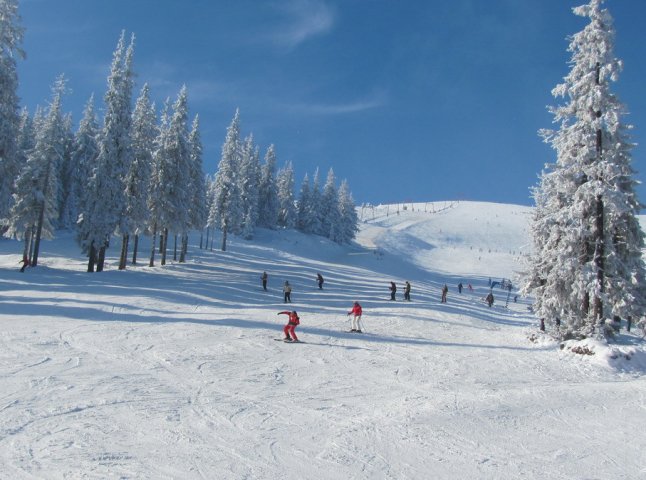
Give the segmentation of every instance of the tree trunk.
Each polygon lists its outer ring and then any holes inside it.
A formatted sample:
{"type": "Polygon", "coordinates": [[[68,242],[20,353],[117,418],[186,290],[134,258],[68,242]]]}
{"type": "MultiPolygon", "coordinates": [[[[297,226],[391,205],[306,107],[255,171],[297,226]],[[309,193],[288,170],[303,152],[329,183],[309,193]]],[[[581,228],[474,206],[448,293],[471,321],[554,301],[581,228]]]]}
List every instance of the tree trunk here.
{"type": "Polygon", "coordinates": [[[122,245],[119,264],[118,270],[122,270],[126,269],[126,266],[128,253],[129,235],[125,233],[122,237],[122,245]]]}
{"type": "Polygon", "coordinates": [[[92,274],[95,270],[96,262],[96,249],[93,242],[90,247],[89,251],[88,260],[88,267],[87,272],[92,274]]]}
{"type": "Polygon", "coordinates": [[[139,235],[137,234],[135,234],[134,238],[133,251],[132,264],[136,266],[137,260],[138,245],[139,235]]]}
{"type": "Polygon", "coordinates": [[[226,222],[223,228],[221,250],[224,251],[226,251],[227,233],[227,226],[226,222]]]}
{"type": "Polygon", "coordinates": [[[162,249],[161,256],[162,254],[161,260],[161,264],[163,267],[166,263],[167,247],[168,232],[168,228],[164,228],[163,231],[163,238],[161,242],[163,246],[162,245],[162,249]]]}
{"type": "Polygon", "coordinates": [[[39,251],[41,237],[44,220],[45,204],[44,198],[43,200],[39,214],[38,223],[37,223],[35,239],[33,256],[31,262],[30,262],[33,267],[37,266],[39,251]]]}
{"type": "Polygon", "coordinates": [[[595,215],[596,225],[595,254],[594,261],[596,269],[596,277],[597,277],[594,300],[594,316],[598,324],[603,321],[603,304],[601,296],[604,291],[605,277],[604,279],[605,255],[604,232],[604,203],[601,195],[598,195],[596,201],[596,213],[595,215]]]}
{"type": "Polygon", "coordinates": [[[177,240],[178,236],[177,233],[175,233],[174,238],[174,247],[173,260],[176,261],[177,261],[177,240]]]}
{"type": "Polygon", "coordinates": [[[157,232],[157,227],[155,223],[152,230],[151,249],[149,264],[149,267],[154,267],[155,255],[156,238],[157,232]]]}
{"type": "Polygon", "coordinates": [[[105,258],[106,249],[106,245],[104,243],[99,249],[98,254],[98,258],[96,271],[98,272],[102,272],[104,268],[105,258]]]}
{"type": "Polygon", "coordinates": [[[185,263],[186,259],[187,246],[188,240],[188,235],[187,233],[183,233],[181,238],[180,255],[179,262],[181,263],[185,263]]]}
{"type": "Polygon", "coordinates": [[[207,224],[206,230],[206,234],[205,249],[208,249],[209,245],[210,228],[207,224]]]}
{"type": "Polygon", "coordinates": [[[29,259],[30,261],[30,257],[29,253],[31,241],[32,232],[32,228],[30,227],[26,229],[24,239],[23,259],[29,259]]]}

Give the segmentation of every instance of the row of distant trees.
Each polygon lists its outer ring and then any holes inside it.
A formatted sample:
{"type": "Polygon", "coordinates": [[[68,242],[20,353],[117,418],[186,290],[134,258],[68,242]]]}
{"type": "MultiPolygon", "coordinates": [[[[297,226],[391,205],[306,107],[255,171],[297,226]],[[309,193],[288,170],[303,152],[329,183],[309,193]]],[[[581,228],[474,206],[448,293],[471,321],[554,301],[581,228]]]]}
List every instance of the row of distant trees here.
{"type": "Polygon", "coordinates": [[[115,235],[121,237],[120,269],[126,268],[131,241],[133,245],[133,260],[136,264],[139,236],[146,233],[152,237],[149,265],[153,266],[158,237],[161,263],[165,264],[169,236],[180,237],[179,262],[185,261],[189,231],[207,229],[207,240],[213,229],[221,230],[223,251],[229,232],[252,239],[255,227],[276,228],[297,228],[305,232],[325,236],[336,242],[345,243],[353,239],[357,230],[357,215],[347,181],[337,189],[333,170],[329,171],[326,183],[321,191],[317,170],[311,185],[306,174],[298,199],[295,198],[293,169],[290,162],[277,173],[274,145],[268,147],[263,166],[252,135],[243,139],[240,134],[240,116],[238,110],[227,132],[217,173],[213,178],[204,176],[199,121],[196,115],[189,128],[187,87],[182,87],[174,104],[167,99],[158,118],[148,85],[144,85],[132,108],[134,34],[127,45],[124,31],[115,50],[104,97],[105,113],[101,127],[97,116],[93,97],[88,101],[77,131],[73,134],[71,114],[63,114],[62,101],[65,91],[65,79],[61,76],[54,84],[50,103],[46,109],[37,109],[33,116],[18,106],[16,60],[21,54],[22,30],[19,25],[16,0],[0,1],[1,38],[0,71],[0,217],[5,235],[24,241],[24,259],[37,266],[41,238],[53,238],[56,229],[75,229],[77,241],[88,258],[88,271],[103,271],[106,250],[115,235]]]}

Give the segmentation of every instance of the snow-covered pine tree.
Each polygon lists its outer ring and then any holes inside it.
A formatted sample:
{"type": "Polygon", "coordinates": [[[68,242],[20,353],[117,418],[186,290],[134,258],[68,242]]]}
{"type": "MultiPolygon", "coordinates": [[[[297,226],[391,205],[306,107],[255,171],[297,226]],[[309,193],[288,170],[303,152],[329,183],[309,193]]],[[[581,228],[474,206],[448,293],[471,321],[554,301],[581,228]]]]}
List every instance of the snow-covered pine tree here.
{"type": "MultiPolygon", "coordinates": [[[[23,38],[23,29],[20,25],[20,19],[17,0],[0,0],[0,225],[5,223],[13,203],[14,183],[22,167],[19,161],[16,142],[19,126],[19,115],[18,80],[16,59],[24,56],[21,46],[23,38]]],[[[0,232],[4,228],[0,226],[0,232]]]]}
{"type": "Polygon", "coordinates": [[[187,242],[188,232],[191,226],[190,205],[193,198],[189,189],[191,185],[191,152],[189,142],[188,117],[188,95],[186,86],[183,85],[173,106],[173,111],[166,140],[165,150],[170,169],[174,172],[173,177],[173,183],[169,192],[168,230],[180,235],[183,243],[187,242]]]}
{"type": "Polygon", "coordinates": [[[312,233],[313,229],[312,223],[311,204],[311,188],[308,174],[306,173],[302,182],[297,202],[296,223],[296,228],[303,233],[312,233]]]}
{"type": "MultiPolygon", "coordinates": [[[[16,142],[17,146],[18,166],[25,167],[29,154],[35,146],[35,132],[34,123],[26,108],[21,111],[18,136],[16,142]]],[[[33,228],[27,228],[23,236],[24,240],[24,245],[23,258],[30,258],[31,247],[31,243],[33,239],[33,228]]]]}
{"type": "Polygon", "coordinates": [[[58,228],[66,230],[74,228],[78,214],[78,199],[76,196],[77,189],[73,184],[79,180],[73,177],[74,169],[72,162],[72,155],[74,139],[74,135],[72,129],[72,115],[68,113],[63,119],[64,131],[64,144],[65,146],[60,168],[61,186],[59,193],[59,211],[58,228]]]}
{"type": "Polygon", "coordinates": [[[338,195],[339,220],[337,229],[335,230],[336,236],[333,240],[338,243],[345,244],[350,243],[355,237],[358,230],[358,217],[355,204],[348,184],[347,180],[343,180],[339,188],[338,195]]]}
{"type": "Polygon", "coordinates": [[[214,220],[210,216],[209,212],[210,212],[216,207],[214,207],[216,195],[215,184],[215,178],[209,175],[207,175],[205,179],[206,201],[207,210],[206,227],[206,241],[205,248],[213,250],[213,235],[211,235],[211,229],[215,229],[217,227],[214,223],[210,223],[214,220]]]}
{"type": "Polygon", "coordinates": [[[132,162],[125,181],[126,195],[126,216],[131,223],[134,238],[132,263],[136,265],[137,259],[139,235],[145,232],[149,216],[148,197],[153,159],[153,155],[157,133],[155,107],[150,98],[150,90],[147,82],[142,88],[133,112],[131,137],[132,145],[132,162]]]}
{"type": "MultiPolygon", "coordinates": [[[[110,242],[111,235],[116,232],[121,235],[124,242],[119,269],[123,266],[124,250],[127,255],[127,236],[130,232],[131,227],[125,216],[126,203],[124,181],[132,161],[131,130],[132,111],[131,102],[133,83],[132,60],[134,49],[134,34],[127,49],[125,43],[125,32],[122,32],[115,51],[108,81],[108,89],[104,98],[106,108],[103,127],[100,137],[97,164],[94,174],[94,204],[91,210],[92,239],[91,244],[98,254],[96,272],[103,271],[105,252],[110,242]]],[[[90,262],[94,256],[90,254],[90,262]]]]}
{"type": "Polygon", "coordinates": [[[149,190],[149,195],[147,200],[149,211],[149,230],[152,236],[151,243],[151,250],[149,264],[150,268],[154,266],[157,233],[159,232],[160,238],[159,248],[162,253],[165,249],[164,242],[165,244],[164,230],[167,229],[168,221],[167,213],[170,209],[168,202],[169,197],[167,190],[173,181],[172,176],[173,172],[168,163],[165,148],[170,122],[170,99],[166,98],[161,114],[161,120],[154,146],[153,160],[149,190]]]}
{"type": "Polygon", "coordinates": [[[543,130],[541,135],[557,151],[556,163],[547,165],[534,192],[537,207],[532,227],[535,251],[525,285],[525,291],[535,296],[537,315],[549,321],[560,318],[568,335],[583,336],[603,331],[599,323],[612,316],[634,316],[642,314],[646,303],[644,292],[645,270],[641,252],[644,246],[644,236],[636,219],[641,206],[635,191],[636,182],[631,164],[631,144],[626,133],[630,127],[622,122],[625,109],[610,88],[610,83],[617,80],[623,63],[614,56],[614,30],[612,18],[607,9],[601,9],[602,0],[592,0],[588,4],[572,9],[575,14],[589,19],[589,24],[581,31],[571,37],[568,50],[572,53],[570,72],[552,92],[554,96],[566,98],[566,103],[551,109],[560,130],[543,130]]]}
{"type": "Polygon", "coordinates": [[[253,141],[253,135],[249,134],[245,139],[242,145],[241,152],[240,173],[239,178],[243,212],[244,218],[242,228],[242,237],[248,240],[253,238],[254,230],[258,220],[258,198],[260,178],[260,172],[259,155],[258,150],[253,141]]]}
{"type": "Polygon", "coordinates": [[[336,186],[336,179],[332,168],[330,168],[328,172],[321,199],[321,231],[324,236],[334,241],[336,241],[338,225],[340,220],[340,217],[338,201],[338,192],[336,186]]]}
{"type": "MultiPolygon", "coordinates": [[[[73,183],[80,189],[77,193],[79,214],[76,222],[77,240],[84,255],[90,255],[93,227],[90,220],[92,216],[92,209],[95,203],[95,186],[93,182],[94,172],[98,156],[98,137],[99,127],[94,104],[94,96],[92,95],[86,104],[81,122],[75,136],[72,157],[72,163],[76,169],[75,175],[79,180],[73,183]]],[[[87,266],[90,267],[94,270],[94,262],[87,266]]]]}
{"type": "Polygon", "coordinates": [[[266,228],[277,228],[279,206],[276,179],[276,157],[274,145],[272,143],[268,148],[264,158],[264,163],[261,168],[261,172],[259,190],[259,217],[258,222],[259,226],[266,228]]]}
{"type": "Polygon", "coordinates": [[[222,232],[222,242],[221,247],[222,251],[226,251],[227,236],[229,232],[239,233],[243,214],[242,202],[238,178],[238,172],[240,161],[240,116],[238,108],[230,125],[227,130],[226,138],[222,148],[222,153],[215,179],[215,197],[209,215],[209,224],[217,226],[222,232]]]}
{"type": "MultiPolygon", "coordinates": [[[[190,163],[189,186],[188,190],[191,196],[189,211],[190,228],[202,231],[206,224],[208,212],[207,208],[206,187],[205,174],[204,176],[202,154],[203,150],[199,126],[199,117],[196,115],[193,121],[189,135],[190,163]]],[[[183,244],[182,257],[186,254],[187,245],[183,244]]],[[[179,261],[184,261],[181,257],[179,261]]]]}
{"type": "Polygon", "coordinates": [[[311,226],[311,233],[318,235],[324,236],[327,234],[323,231],[322,216],[322,194],[320,184],[320,177],[319,168],[317,168],[314,174],[310,194],[309,211],[311,226]]]}
{"type": "Polygon", "coordinates": [[[62,98],[65,88],[65,81],[62,75],[55,83],[53,89],[53,98],[47,115],[43,120],[38,122],[35,147],[28,153],[27,161],[17,179],[13,205],[10,211],[7,236],[23,239],[33,227],[35,235],[30,265],[37,266],[41,238],[53,238],[55,230],[55,223],[58,217],[58,202],[60,186],[60,167],[65,151],[65,129],[62,111],[62,98]]]}
{"type": "Polygon", "coordinates": [[[292,163],[288,161],[282,169],[278,172],[277,181],[279,207],[278,226],[282,228],[291,229],[295,227],[297,219],[294,195],[294,173],[292,163]]]}

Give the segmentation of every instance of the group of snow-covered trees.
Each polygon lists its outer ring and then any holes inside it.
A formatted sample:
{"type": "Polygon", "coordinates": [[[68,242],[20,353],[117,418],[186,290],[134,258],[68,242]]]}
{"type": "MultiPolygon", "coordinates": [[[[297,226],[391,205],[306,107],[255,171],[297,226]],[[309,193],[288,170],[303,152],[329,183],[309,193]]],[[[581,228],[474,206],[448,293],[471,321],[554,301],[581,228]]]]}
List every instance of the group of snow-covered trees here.
{"type": "Polygon", "coordinates": [[[291,162],[276,172],[276,157],[273,145],[268,148],[262,165],[252,136],[241,139],[238,111],[227,131],[217,172],[214,178],[204,177],[198,116],[189,124],[187,89],[183,86],[174,104],[166,100],[158,120],[148,85],[143,86],[133,108],[134,71],[134,34],[128,45],[123,32],[114,53],[104,103],[105,116],[100,126],[93,97],[88,101],[77,131],[73,132],[71,115],[63,112],[62,104],[66,80],[61,76],[53,86],[51,99],[46,109],[39,108],[32,116],[18,105],[16,63],[23,37],[15,0],[0,0],[0,227],[5,236],[24,241],[24,260],[37,266],[41,238],[53,238],[56,229],[75,229],[79,245],[88,258],[88,271],[103,271],[105,252],[116,234],[121,240],[120,270],[125,268],[132,240],[134,264],[137,258],[139,235],[146,234],[152,237],[149,265],[154,265],[158,238],[162,264],[166,263],[167,241],[172,236],[180,239],[180,262],[185,260],[189,230],[207,229],[207,243],[212,227],[221,231],[223,251],[229,232],[252,239],[255,228],[298,228],[305,232],[325,236],[338,243],[347,243],[353,239],[357,230],[357,215],[347,181],[337,190],[332,169],[322,192],[316,175],[312,187],[306,177],[299,200],[294,196],[294,175],[291,162]]]}
{"type": "Polygon", "coordinates": [[[601,9],[602,0],[593,0],[588,4],[573,9],[575,14],[589,19],[587,26],[570,38],[571,70],[561,83],[552,92],[555,97],[564,98],[566,103],[550,109],[560,129],[541,131],[542,136],[556,151],[556,162],[547,165],[534,192],[536,207],[532,224],[534,250],[524,290],[535,297],[535,310],[538,316],[553,324],[559,318],[565,335],[577,337],[603,333],[605,320],[614,316],[639,318],[644,315],[646,303],[646,278],[642,252],[645,237],[636,218],[642,208],[635,191],[636,182],[631,164],[631,144],[627,132],[631,127],[621,120],[627,111],[610,89],[610,83],[617,80],[623,63],[614,56],[614,30],[612,18],[607,9],[601,9]]]}
{"type": "Polygon", "coordinates": [[[222,233],[222,250],[226,250],[227,235],[232,232],[250,240],[256,227],[298,229],[306,233],[324,236],[337,243],[349,243],[356,235],[358,219],[355,206],[347,181],[343,181],[338,189],[333,169],[329,170],[325,185],[321,191],[317,169],[312,186],[307,175],[303,181],[299,196],[295,199],[294,184],[294,171],[290,161],[277,172],[275,147],[269,145],[261,166],[259,149],[254,143],[252,134],[241,139],[240,126],[240,114],[237,110],[227,131],[221,158],[215,178],[207,180],[208,226],[218,228],[222,233]]]}

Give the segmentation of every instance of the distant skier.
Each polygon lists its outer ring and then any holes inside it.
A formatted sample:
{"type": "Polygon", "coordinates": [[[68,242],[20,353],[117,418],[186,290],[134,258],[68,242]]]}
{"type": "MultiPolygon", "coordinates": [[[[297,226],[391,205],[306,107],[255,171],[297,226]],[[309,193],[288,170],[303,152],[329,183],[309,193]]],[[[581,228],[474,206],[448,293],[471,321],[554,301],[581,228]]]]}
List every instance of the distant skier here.
{"type": "Polygon", "coordinates": [[[295,310],[293,311],[283,311],[278,313],[278,315],[284,314],[289,316],[288,321],[283,330],[285,335],[284,340],[297,342],[299,341],[295,333],[295,328],[300,324],[300,320],[298,315],[295,310]]]}
{"type": "Polygon", "coordinates": [[[360,323],[362,314],[362,308],[360,304],[356,301],[355,301],[351,310],[346,315],[353,315],[352,321],[351,332],[362,333],[361,327],[360,323]]]}
{"type": "Polygon", "coordinates": [[[317,273],[317,280],[319,289],[322,290],[323,288],[324,279],[320,273],[317,273]]]}
{"type": "Polygon", "coordinates": [[[447,302],[448,286],[445,284],[442,289],[441,302],[441,303],[445,303],[447,302]]]}
{"type": "Polygon", "coordinates": [[[458,290],[461,295],[463,288],[463,284],[460,282],[458,285],[458,290]]]}
{"type": "Polygon", "coordinates": [[[396,300],[396,292],[397,290],[396,285],[395,283],[391,281],[390,284],[391,298],[389,299],[393,301],[396,300]]]}
{"type": "Polygon", "coordinates": [[[494,302],[494,297],[491,291],[490,293],[486,296],[485,300],[489,307],[491,308],[494,302]]]}
{"type": "Polygon", "coordinates": [[[291,304],[291,296],[292,288],[288,281],[285,281],[283,289],[284,295],[284,303],[288,303],[289,301],[291,304]]]}
{"type": "Polygon", "coordinates": [[[473,292],[473,288],[471,284],[469,283],[467,286],[468,290],[471,292],[473,292]]]}
{"type": "Polygon", "coordinates": [[[410,297],[411,285],[409,281],[407,281],[405,282],[404,295],[404,300],[409,301],[412,299],[410,297]]]}
{"type": "Polygon", "coordinates": [[[262,285],[264,291],[267,291],[267,287],[268,275],[266,271],[264,271],[261,277],[262,285]]]}

